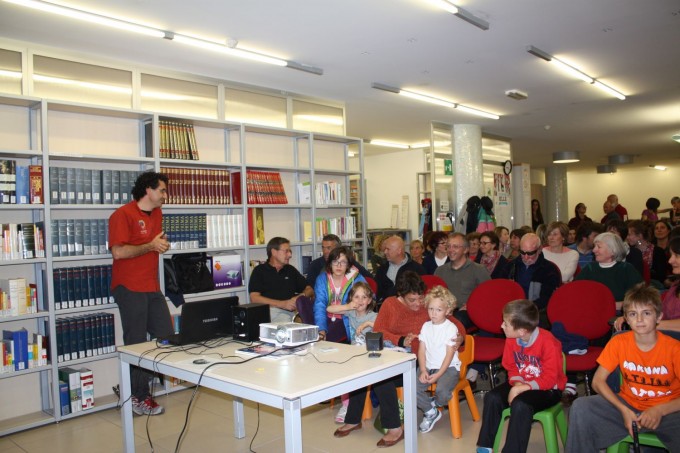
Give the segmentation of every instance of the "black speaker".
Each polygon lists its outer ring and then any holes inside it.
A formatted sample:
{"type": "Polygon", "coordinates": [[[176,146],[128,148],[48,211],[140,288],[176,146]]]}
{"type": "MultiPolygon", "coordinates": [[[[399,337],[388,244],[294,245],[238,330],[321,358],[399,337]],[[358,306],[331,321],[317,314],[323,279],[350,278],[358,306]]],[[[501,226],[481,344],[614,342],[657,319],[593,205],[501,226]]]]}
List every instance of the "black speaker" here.
{"type": "Polygon", "coordinates": [[[270,323],[270,315],[269,306],[265,304],[253,303],[235,306],[232,311],[234,324],[233,337],[235,340],[246,341],[259,341],[259,325],[262,323],[270,323]]]}
{"type": "Polygon", "coordinates": [[[369,332],[365,334],[366,346],[367,351],[369,351],[369,357],[378,357],[381,355],[377,351],[383,350],[383,334],[380,332],[377,333],[373,332],[369,332]]]}

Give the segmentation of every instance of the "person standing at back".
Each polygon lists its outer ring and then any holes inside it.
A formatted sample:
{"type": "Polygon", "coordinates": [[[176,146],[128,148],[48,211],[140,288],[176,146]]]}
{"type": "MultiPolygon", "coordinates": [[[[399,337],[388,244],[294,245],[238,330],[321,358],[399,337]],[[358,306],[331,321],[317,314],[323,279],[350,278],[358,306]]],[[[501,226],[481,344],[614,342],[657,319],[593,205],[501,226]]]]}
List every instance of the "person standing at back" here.
{"type": "MultiPolygon", "coordinates": [[[[619,204],[618,196],[614,194],[610,194],[607,198],[607,200],[611,205],[615,212],[617,213],[621,220],[626,221],[628,220],[628,213],[626,208],[619,204]]],[[[600,223],[605,223],[604,221],[600,223]]]]}
{"type": "MultiPolygon", "coordinates": [[[[153,172],[145,172],[138,177],[132,190],[133,200],[117,209],[109,218],[109,245],[113,258],[111,290],[120,313],[125,345],[141,343],[147,341],[147,332],[153,337],[166,337],[173,333],[172,323],[166,300],[160,289],[159,278],[159,255],[167,251],[170,245],[165,234],[162,230],[162,213],[161,208],[167,197],[167,188],[168,178],[165,174],[153,172]]],[[[153,374],[138,367],[131,366],[132,410],[136,415],[160,415],[165,409],[154,401],[149,390],[149,384],[153,374]]]]}

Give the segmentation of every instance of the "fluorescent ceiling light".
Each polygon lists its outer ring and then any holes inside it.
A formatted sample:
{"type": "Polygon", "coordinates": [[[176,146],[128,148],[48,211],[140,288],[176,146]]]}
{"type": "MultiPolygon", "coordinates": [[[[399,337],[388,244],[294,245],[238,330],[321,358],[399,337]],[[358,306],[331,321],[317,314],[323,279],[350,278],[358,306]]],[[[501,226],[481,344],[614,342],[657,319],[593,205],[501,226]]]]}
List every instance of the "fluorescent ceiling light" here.
{"type": "Polygon", "coordinates": [[[430,142],[424,142],[420,143],[415,143],[410,145],[410,148],[413,149],[426,148],[430,147],[430,142]]]}
{"type": "Polygon", "coordinates": [[[657,170],[661,171],[665,171],[667,168],[666,166],[658,165],[650,165],[649,167],[654,169],[657,170]]]}
{"type": "Polygon", "coordinates": [[[489,30],[489,23],[458,6],[447,0],[429,0],[434,4],[448,12],[473,25],[483,30],[489,30]]]}
{"type": "Polygon", "coordinates": [[[316,115],[296,114],[295,117],[302,120],[311,121],[326,124],[340,126],[344,125],[344,121],[341,117],[326,115],[316,115]]]}
{"type": "Polygon", "coordinates": [[[671,137],[672,139],[673,140],[679,143],[680,143],[680,133],[676,134],[675,134],[671,137]]]}
{"type": "Polygon", "coordinates": [[[587,83],[592,85],[608,94],[621,100],[625,100],[626,96],[617,90],[588,75],[571,65],[551,55],[546,52],[531,45],[526,48],[527,52],[552,64],[564,72],[587,83]]]}
{"type": "Polygon", "coordinates": [[[387,85],[375,82],[371,84],[372,88],[397,94],[410,98],[449,108],[460,110],[467,113],[487,118],[498,120],[500,116],[496,114],[470,107],[447,100],[424,94],[387,85]]]}
{"type": "Polygon", "coordinates": [[[5,2],[71,18],[105,26],[158,38],[162,38],[201,48],[218,52],[228,55],[303,71],[317,75],[323,75],[323,69],[308,65],[263,54],[258,52],[235,47],[237,44],[230,45],[195,37],[180,34],[169,31],[135,23],[127,20],[119,19],[64,6],[41,0],[4,0],[5,2]]]}
{"type": "Polygon", "coordinates": [[[21,79],[22,77],[22,73],[17,71],[1,70],[0,71],[0,77],[5,77],[15,79],[21,79]]]}
{"type": "Polygon", "coordinates": [[[132,88],[121,87],[110,85],[63,78],[34,74],[32,79],[35,81],[64,85],[77,86],[102,91],[124,94],[132,94],[132,88]]]}
{"type": "Polygon", "coordinates": [[[396,148],[401,149],[409,149],[409,145],[400,143],[391,142],[384,140],[377,139],[373,139],[368,141],[369,144],[379,146],[396,148]]]}
{"type": "Polygon", "coordinates": [[[559,164],[568,163],[574,163],[580,161],[580,153],[577,151],[559,151],[553,153],[553,163],[559,164]]]}

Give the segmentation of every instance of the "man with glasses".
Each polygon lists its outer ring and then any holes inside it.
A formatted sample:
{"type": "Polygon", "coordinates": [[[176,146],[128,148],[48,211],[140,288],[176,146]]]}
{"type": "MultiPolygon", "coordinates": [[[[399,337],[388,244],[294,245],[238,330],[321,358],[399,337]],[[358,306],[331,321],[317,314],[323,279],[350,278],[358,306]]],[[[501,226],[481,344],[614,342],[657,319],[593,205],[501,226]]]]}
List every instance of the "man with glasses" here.
{"type": "Polygon", "coordinates": [[[437,268],[434,275],[443,279],[446,283],[449,290],[455,295],[457,309],[453,315],[457,319],[468,329],[474,325],[467,314],[466,305],[468,299],[473,290],[480,284],[490,279],[490,275],[484,266],[470,260],[467,255],[469,248],[469,244],[465,236],[461,233],[453,233],[449,235],[447,242],[447,253],[449,258],[449,262],[437,268]]]}
{"type": "Polygon", "coordinates": [[[291,322],[296,310],[296,299],[301,296],[314,297],[314,290],[296,268],[289,264],[292,254],[289,240],[282,237],[274,237],[267,243],[267,251],[268,261],[255,267],[250,277],[248,289],[251,302],[270,305],[271,322],[291,322]]]}
{"type": "MultiPolygon", "coordinates": [[[[334,249],[342,245],[339,237],[334,234],[328,234],[323,236],[322,241],[322,256],[314,260],[310,263],[306,278],[308,285],[315,287],[317,277],[325,269],[330,252],[334,249]]],[[[373,275],[358,262],[354,260],[354,266],[358,269],[360,274],[365,278],[368,277],[373,279],[373,275]]]]}
{"type": "Polygon", "coordinates": [[[405,247],[403,239],[398,236],[391,236],[383,241],[381,245],[387,262],[376,271],[375,279],[378,287],[376,296],[378,302],[378,306],[388,297],[396,295],[395,283],[403,272],[410,270],[415,272],[419,275],[424,275],[426,272],[422,265],[416,262],[411,260],[410,256],[405,252],[405,247]]]}
{"type": "Polygon", "coordinates": [[[549,328],[546,312],[548,302],[555,289],[561,285],[562,281],[560,270],[555,264],[547,260],[543,255],[539,237],[533,233],[528,233],[521,238],[519,256],[510,262],[508,278],[518,283],[523,289],[527,298],[535,303],[539,309],[540,320],[539,325],[544,328],[549,328]]]}

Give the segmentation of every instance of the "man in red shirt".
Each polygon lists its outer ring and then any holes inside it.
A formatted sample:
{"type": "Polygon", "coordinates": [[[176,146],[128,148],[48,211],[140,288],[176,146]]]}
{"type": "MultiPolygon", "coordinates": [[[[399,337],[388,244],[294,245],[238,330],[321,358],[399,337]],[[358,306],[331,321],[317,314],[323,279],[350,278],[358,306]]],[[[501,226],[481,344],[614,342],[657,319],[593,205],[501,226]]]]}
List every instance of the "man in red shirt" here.
{"type": "Polygon", "coordinates": [[[628,213],[626,208],[619,204],[617,195],[613,194],[612,194],[608,196],[607,201],[609,201],[614,209],[615,212],[619,215],[622,220],[627,221],[628,219],[628,213]]]}
{"type": "MultiPolygon", "coordinates": [[[[132,190],[133,200],[117,209],[109,218],[109,247],[113,256],[113,263],[111,289],[120,314],[125,345],[146,342],[147,332],[153,337],[164,337],[173,333],[172,323],[168,307],[159,285],[159,255],[169,250],[169,243],[162,229],[162,206],[167,197],[167,187],[168,179],[166,175],[150,171],[142,174],[138,177],[132,190]]],[[[137,367],[131,367],[132,407],[133,412],[138,415],[156,415],[164,413],[164,408],[155,403],[150,393],[149,382],[153,375],[147,371],[137,367]]]]}

